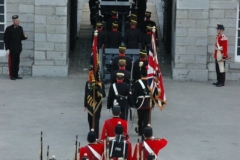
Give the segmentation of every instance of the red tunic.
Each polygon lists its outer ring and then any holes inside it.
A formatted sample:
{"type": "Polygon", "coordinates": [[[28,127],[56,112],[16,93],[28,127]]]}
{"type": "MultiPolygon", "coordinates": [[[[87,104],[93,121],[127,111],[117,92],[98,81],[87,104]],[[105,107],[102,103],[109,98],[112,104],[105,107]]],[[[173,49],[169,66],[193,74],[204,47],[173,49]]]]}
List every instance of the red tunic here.
{"type": "Polygon", "coordinates": [[[89,144],[85,146],[80,148],[79,151],[80,156],[78,157],[80,157],[79,160],[81,160],[85,153],[87,153],[87,157],[90,159],[94,159],[93,158],[96,160],[98,160],[98,159],[92,152],[89,148],[88,145],[94,149],[101,157],[103,157],[104,149],[104,143],[92,143],[94,144],[89,144]]]}
{"type": "Polygon", "coordinates": [[[228,58],[228,39],[223,33],[222,35],[218,35],[216,38],[215,47],[214,58],[217,59],[217,51],[220,50],[224,58],[228,58]]]}
{"type": "MultiPolygon", "coordinates": [[[[158,155],[159,151],[167,145],[167,140],[163,139],[146,139],[145,141],[148,145],[154,152],[158,157],[158,155]]],[[[136,144],[134,151],[133,160],[136,160],[137,158],[137,146],[136,144]]],[[[146,160],[148,155],[150,154],[148,152],[147,149],[144,149],[144,160],[146,160]]],[[[140,154],[139,156],[141,160],[142,143],[141,141],[139,144],[139,154],[140,154]]]]}
{"type": "Polygon", "coordinates": [[[102,131],[101,138],[103,141],[105,138],[105,132],[106,132],[108,137],[115,137],[115,128],[120,120],[122,127],[123,125],[123,135],[126,135],[128,132],[128,126],[127,121],[122,119],[118,117],[113,117],[113,118],[106,120],[104,123],[102,131]]]}

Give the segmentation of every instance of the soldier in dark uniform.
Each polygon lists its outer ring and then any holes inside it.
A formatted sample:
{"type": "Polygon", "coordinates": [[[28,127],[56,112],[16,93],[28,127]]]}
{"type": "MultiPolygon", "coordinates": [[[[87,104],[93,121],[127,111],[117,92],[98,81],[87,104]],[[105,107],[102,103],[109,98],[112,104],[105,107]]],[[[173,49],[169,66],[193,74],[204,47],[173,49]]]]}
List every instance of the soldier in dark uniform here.
{"type": "Polygon", "coordinates": [[[136,28],[136,26],[137,22],[133,20],[131,20],[131,26],[128,30],[127,28],[124,38],[124,41],[127,48],[132,49],[136,49],[141,47],[141,39],[140,41],[141,34],[140,29],[136,28]]]}
{"type": "Polygon", "coordinates": [[[106,27],[107,31],[111,31],[112,29],[112,24],[115,22],[117,22],[118,26],[118,29],[117,29],[120,33],[122,28],[121,22],[118,18],[117,13],[119,13],[115,10],[112,10],[111,13],[111,18],[107,19],[106,23],[106,27]]]}
{"type": "Polygon", "coordinates": [[[18,73],[19,69],[20,58],[20,54],[22,50],[22,45],[21,41],[24,40],[26,40],[28,38],[28,34],[24,34],[23,28],[20,25],[19,27],[19,22],[18,15],[14,15],[13,17],[12,15],[13,24],[7,27],[4,34],[4,39],[5,47],[6,51],[9,56],[9,64],[10,62],[9,69],[9,76],[11,80],[22,79],[22,77],[19,77],[18,73]]]}
{"type": "Polygon", "coordinates": [[[133,0],[136,4],[137,2],[138,11],[137,9],[137,14],[138,18],[137,16],[138,20],[137,21],[140,26],[142,23],[143,23],[145,15],[144,16],[147,6],[147,0],[133,0]]]}
{"type": "Polygon", "coordinates": [[[90,21],[91,25],[95,26],[96,20],[97,7],[96,4],[97,0],[89,0],[89,4],[90,16],[90,21]]]}
{"type": "MultiPolygon", "coordinates": [[[[136,14],[132,14],[128,17],[127,18],[125,25],[125,30],[129,29],[130,27],[131,29],[131,20],[133,20],[137,22],[137,14],[136,16],[136,14]]],[[[136,28],[140,29],[138,28],[140,28],[138,24],[138,22],[136,25],[136,28]]]]}
{"type": "MultiPolygon", "coordinates": [[[[88,80],[86,83],[85,88],[84,107],[84,111],[88,110],[88,115],[89,131],[92,127],[93,128],[92,124],[93,116],[93,112],[95,117],[94,125],[94,130],[98,138],[99,134],[99,122],[101,113],[102,105],[102,92],[101,88],[102,84],[99,80],[95,80],[95,78],[93,75],[92,65],[89,70],[89,73],[88,80]],[[93,95],[94,89],[95,91],[95,98],[93,95]]],[[[100,78],[101,77],[97,78],[100,79],[100,78]]]]}
{"type": "MultiPolygon", "coordinates": [[[[98,32],[97,40],[98,44],[97,43],[98,50],[101,49],[102,49],[106,46],[107,42],[107,32],[103,30],[103,26],[102,22],[97,22],[96,24],[96,28],[98,32]]],[[[94,34],[95,30],[92,34],[92,38],[91,42],[93,42],[94,36],[94,34]]],[[[98,52],[99,54],[99,51],[98,52]]]]}
{"type": "Polygon", "coordinates": [[[149,24],[146,28],[146,33],[143,34],[141,39],[142,45],[142,49],[146,50],[148,55],[149,53],[149,49],[151,44],[152,32],[152,26],[150,25],[149,24]]]}
{"type": "Polygon", "coordinates": [[[113,22],[112,25],[112,31],[109,31],[107,34],[108,48],[116,48],[121,44],[122,40],[122,36],[120,32],[118,32],[118,24],[117,22],[113,22]]]}
{"type": "Polygon", "coordinates": [[[126,47],[124,46],[119,46],[119,56],[114,58],[112,62],[112,72],[116,70],[118,70],[119,67],[118,64],[119,59],[125,59],[126,61],[126,68],[125,66],[126,70],[127,70],[131,72],[132,63],[132,59],[129,57],[125,56],[126,51],[126,47]]]}
{"type": "Polygon", "coordinates": [[[148,126],[147,125],[149,122],[150,115],[151,109],[151,105],[150,92],[147,86],[147,66],[142,66],[141,73],[142,78],[135,82],[133,96],[135,106],[137,110],[138,118],[138,127],[135,128],[135,131],[139,134],[137,135],[142,136],[143,132],[143,129],[148,126]]]}
{"type": "Polygon", "coordinates": [[[124,59],[120,59],[118,63],[119,69],[120,70],[116,70],[112,72],[110,80],[111,80],[111,84],[116,83],[117,81],[117,73],[122,73],[124,74],[124,78],[123,81],[128,84],[130,83],[129,79],[130,81],[131,72],[130,72],[125,69],[126,65],[126,60],[124,59]]]}
{"type": "MultiPolygon", "coordinates": [[[[146,17],[144,22],[143,23],[141,30],[141,32],[145,33],[146,31],[146,26],[150,25],[151,26],[155,26],[156,28],[156,23],[155,22],[151,20],[151,12],[147,11],[145,13],[145,17],[146,17]]],[[[156,36],[156,41],[158,38],[158,34],[157,29],[155,33],[157,34],[155,34],[156,36]]]]}
{"type": "Polygon", "coordinates": [[[133,78],[134,82],[140,79],[141,77],[141,71],[142,67],[148,66],[147,54],[145,50],[140,50],[139,55],[139,59],[136,60],[133,65],[133,78]]]}
{"type": "Polygon", "coordinates": [[[131,93],[129,85],[128,85],[125,83],[123,81],[124,74],[122,73],[117,73],[117,82],[113,84],[111,84],[109,91],[107,105],[108,110],[114,106],[114,103],[118,103],[121,108],[121,112],[120,117],[121,118],[125,120],[127,120],[128,114],[129,105],[131,107],[133,106],[132,97],[132,93],[131,93]]]}

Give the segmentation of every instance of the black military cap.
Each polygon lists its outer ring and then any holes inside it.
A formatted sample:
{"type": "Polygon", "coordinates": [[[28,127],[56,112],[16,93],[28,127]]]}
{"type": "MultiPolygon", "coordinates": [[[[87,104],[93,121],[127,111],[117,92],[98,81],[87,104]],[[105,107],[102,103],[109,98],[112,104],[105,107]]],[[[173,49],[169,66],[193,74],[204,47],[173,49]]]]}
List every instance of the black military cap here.
{"type": "Polygon", "coordinates": [[[97,22],[96,25],[98,27],[102,27],[103,26],[102,22],[97,22]]]}
{"type": "Polygon", "coordinates": [[[18,15],[13,15],[12,17],[13,21],[14,19],[18,19],[19,18],[18,15]]]}
{"type": "Polygon", "coordinates": [[[124,77],[124,73],[119,72],[115,75],[117,75],[117,78],[123,78],[124,77]]]}
{"type": "Polygon", "coordinates": [[[92,130],[88,133],[87,140],[89,143],[94,143],[96,140],[96,132],[95,134],[94,129],[90,129],[92,130]]]}
{"type": "Polygon", "coordinates": [[[148,30],[152,30],[152,25],[150,24],[146,26],[147,31],[148,30]]]}
{"type": "Polygon", "coordinates": [[[112,10],[111,13],[113,15],[117,15],[117,11],[116,10],[112,10]]]}
{"type": "Polygon", "coordinates": [[[225,30],[224,26],[221,24],[217,24],[217,28],[215,29],[220,30],[225,30]]]}
{"type": "Polygon", "coordinates": [[[147,11],[146,10],[145,15],[146,17],[150,17],[151,16],[151,12],[147,11]]]}
{"type": "Polygon", "coordinates": [[[114,28],[118,27],[118,25],[117,21],[116,21],[112,23],[112,25],[114,28]]]}
{"type": "Polygon", "coordinates": [[[149,123],[148,126],[144,128],[144,135],[146,138],[150,138],[153,134],[153,131],[149,123]]]}
{"type": "Polygon", "coordinates": [[[123,126],[122,126],[120,121],[119,121],[117,126],[115,128],[115,134],[123,134],[123,126]]]}
{"type": "Polygon", "coordinates": [[[112,111],[113,115],[118,116],[119,115],[121,111],[120,106],[116,105],[118,106],[113,106],[112,111]]]}
{"type": "Polygon", "coordinates": [[[139,54],[142,55],[147,55],[147,54],[146,50],[140,50],[139,54]]]}
{"type": "Polygon", "coordinates": [[[135,20],[131,20],[131,25],[136,25],[137,23],[137,21],[135,20]]]}
{"type": "Polygon", "coordinates": [[[122,45],[120,47],[119,45],[119,50],[126,50],[126,46],[122,45]]]}

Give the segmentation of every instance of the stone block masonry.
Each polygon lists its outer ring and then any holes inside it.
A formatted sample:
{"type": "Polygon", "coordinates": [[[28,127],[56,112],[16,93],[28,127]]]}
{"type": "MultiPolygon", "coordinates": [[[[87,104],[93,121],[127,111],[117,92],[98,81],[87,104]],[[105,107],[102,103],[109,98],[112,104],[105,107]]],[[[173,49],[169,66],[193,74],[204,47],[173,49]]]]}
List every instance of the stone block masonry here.
{"type": "MultiPolygon", "coordinates": [[[[216,78],[215,74],[215,65],[213,57],[215,39],[216,33],[216,29],[217,23],[224,24],[225,28],[225,33],[229,40],[229,55],[234,55],[235,49],[236,24],[237,12],[237,6],[239,2],[236,0],[229,1],[219,0],[206,0],[199,2],[195,0],[185,0],[179,1],[173,0],[177,5],[176,13],[177,14],[173,13],[174,19],[176,19],[176,25],[175,29],[173,33],[175,34],[174,48],[172,68],[173,79],[180,80],[199,80],[201,81],[216,78]]],[[[230,60],[226,65],[226,70],[230,72],[227,74],[226,79],[235,80],[239,77],[239,73],[235,73],[235,69],[230,69],[234,62],[230,60]]]]}
{"type": "Polygon", "coordinates": [[[68,0],[35,0],[35,43],[34,60],[33,71],[33,76],[68,76],[68,52],[67,48],[68,38],[68,30],[67,32],[68,26],[68,0]]]}

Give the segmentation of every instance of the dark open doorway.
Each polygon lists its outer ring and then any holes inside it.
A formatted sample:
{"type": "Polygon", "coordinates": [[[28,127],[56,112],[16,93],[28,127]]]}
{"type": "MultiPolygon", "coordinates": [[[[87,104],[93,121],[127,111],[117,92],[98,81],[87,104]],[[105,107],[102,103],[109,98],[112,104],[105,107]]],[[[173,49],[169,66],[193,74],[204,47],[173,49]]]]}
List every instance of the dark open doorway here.
{"type": "Polygon", "coordinates": [[[70,9],[69,7],[70,11],[70,48],[69,48],[71,51],[74,50],[75,46],[76,46],[77,36],[77,20],[78,16],[77,14],[78,4],[78,0],[71,0],[69,1],[70,3],[70,9]]]}

